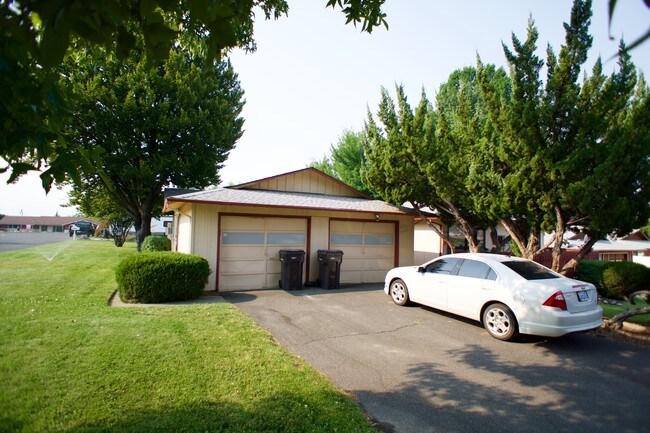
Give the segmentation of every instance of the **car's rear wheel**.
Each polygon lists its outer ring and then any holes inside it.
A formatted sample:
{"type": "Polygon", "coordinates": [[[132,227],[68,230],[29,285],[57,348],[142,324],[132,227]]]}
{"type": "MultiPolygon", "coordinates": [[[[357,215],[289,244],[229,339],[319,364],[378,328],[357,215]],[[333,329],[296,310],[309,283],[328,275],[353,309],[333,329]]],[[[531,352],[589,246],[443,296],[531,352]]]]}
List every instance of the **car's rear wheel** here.
{"type": "Polygon", "coordinates": [[[514,339],[518,334],[518,325],[514,314],[506,305],[499,303],[492,303],[484,311],[482,320],[485,328],[492,337],[506,341],[514,339]]]}
{"type": "Polygon", "coordinates": [[[409,301],[409,294],[407,286],[402,279],[396,279],[391,283],[389,292],[392,299],[394,303],[400,306],[408,305],[409,301]]]}

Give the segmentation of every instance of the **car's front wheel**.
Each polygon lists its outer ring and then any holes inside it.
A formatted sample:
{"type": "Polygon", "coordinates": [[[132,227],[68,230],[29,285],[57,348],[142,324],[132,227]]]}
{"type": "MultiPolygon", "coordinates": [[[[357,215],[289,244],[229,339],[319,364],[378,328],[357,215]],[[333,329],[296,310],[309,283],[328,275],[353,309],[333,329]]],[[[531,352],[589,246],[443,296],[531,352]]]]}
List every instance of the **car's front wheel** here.
{"type": "Polygon", "coordinates": [[[514,339],[518,334],[518,325],[514,314],[506,305],[499,303],[492,303],[484,310],[483,317],[483,324],[485,328],[491,336],[500,340],[508,341],[514,339]]]}
{"type": "Polygon", "coordinates": [[[391,283],[390,288],[390,295],[394,303],[400,306],[408,305],[409,301],[409,294],[407,286],[402,279],[396,279],[391,283]]]}

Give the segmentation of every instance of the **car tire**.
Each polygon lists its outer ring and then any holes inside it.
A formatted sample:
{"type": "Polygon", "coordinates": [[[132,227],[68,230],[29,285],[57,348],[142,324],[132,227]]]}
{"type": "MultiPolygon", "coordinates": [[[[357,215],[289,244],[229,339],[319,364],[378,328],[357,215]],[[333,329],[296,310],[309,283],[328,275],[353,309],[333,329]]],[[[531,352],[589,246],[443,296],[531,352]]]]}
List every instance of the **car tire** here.
{"type": "Polygon", "coordinates": [[[518,325],[514,313],[505,305],[501,303],[494,303],[487,306],[483,313],[482,322],[485,328],[492,337],[504,341],[510,341],[516,338],[518,334],[518,325]]]}
{"type": "Polygon", "coordinates": [[[400,306],[404,306],[410,303],[409,293],[407,286],[402,279],[396,279],[390,283],[389,293],[394,303],[400,306]]]}

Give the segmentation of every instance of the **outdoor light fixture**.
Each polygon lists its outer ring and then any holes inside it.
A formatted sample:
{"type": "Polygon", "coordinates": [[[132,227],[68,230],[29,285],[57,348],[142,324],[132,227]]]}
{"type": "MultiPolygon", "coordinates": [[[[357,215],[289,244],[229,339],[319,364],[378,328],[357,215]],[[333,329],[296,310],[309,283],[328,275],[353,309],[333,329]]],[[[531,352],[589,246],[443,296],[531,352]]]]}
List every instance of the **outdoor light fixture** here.
{"type": "Polygon", "coordinates": [[[375,221],[378,222],[380,220],[381,216],[381,214],[380,213],[376,213],[375,216],[375,221]]]}

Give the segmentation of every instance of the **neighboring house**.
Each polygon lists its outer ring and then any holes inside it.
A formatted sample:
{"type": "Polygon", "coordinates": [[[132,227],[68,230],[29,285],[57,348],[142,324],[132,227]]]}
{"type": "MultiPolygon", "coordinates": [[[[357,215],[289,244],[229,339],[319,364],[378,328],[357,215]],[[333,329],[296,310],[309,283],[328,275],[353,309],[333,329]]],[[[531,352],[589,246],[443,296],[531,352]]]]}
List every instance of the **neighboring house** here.
{"type": "MultiPolygon", "coordinates": [[[[593,246],[592,251],[598,254],[598,260],[609,261],[631,261],[643,264],[650,267],[650,240],[640,231],[638,230],[622,238],[610,238],[597,241],[593,246]]],[[[568,249],[579,249],[587,240],[583,233],[579,233],[568,238],[566,242],[568,249]]]]}
{"type": "Polygon", "coordinates": [[[627,236],[619,239],[610,239],[597,241],[592,250],[599,253],[599,260],[616,261],[630,261],[642,264],[646,266],[650,267],[650,242],[641,231],[637,231],[627,236]]]}
{"type": "MultiPolygon", "coordinates": [[[[445,245],[438,233],[429,227],[429,224],[421,218],[416,218],[414,230],[414,260],[416,264],[421,264],[440,256],[445,249],[445,245]]],[[[444,234],[448,229],[441,221],[439,217],[428,217],[430,223],[435,225],[444,234]]]]}
{"type": "Polygon", "coordinates": [[[412,210],[398,207],[376,200],[313,168],[300,170],[225,188],[166,197],[164,211],[173,211],[172,250],[197,254],[207,259],[212,270],[208,286],[217,290],[252,289],[278,286],[281,268],[278,252],[283,249],[298,249],[306,252],[303,267],[303,283],[315,282],[319,276],[318,249],[343,250],[340,281],[345,284],[382,282],[387,271],[394,267],[414,264],[413,255],[414,216],[412,210]]]}
{"type": "Polygon", "coordinates": [[[69,230],[71,226],[78,222],[86,224],[91,223],[97,227],[97,222],[91,219],[81,218],[77,216],[71,217],[49,216],[13,216],[5,215],[0,221],[0,231],[9,231],[16,232],[20,231],[37,232],[64,232],[69,230]]]}
{"type": "MultiPolygon", "coordinates": [[[[449,247],[444,243],[439,235],[429,227],[427,223],[420,218],[417,218],[415,223],[414,246],[414,258],[416,263],[424,263],[443,254],[450,254],[449,247]]],[[[454,245],[456,253],[469,251],[468,242],[457,225],[447,226],[442,223],[440,217],[429,217],[429,221],[436,225],[443,233],[448,233],[449,239],[454,245]]],[[[493,245],[489,232],[485,230],[478,230],[477,237],[479,243],[483,245],[483,251],[490,251],[493,245]]],[[[501,241],[506,238],[508,234],[504,227],[499,223],[497,227],[497,232],[498,240],[501,241]]],[[[427,213],[431,213],[430,209],[422,209],[427,213]]]]}

